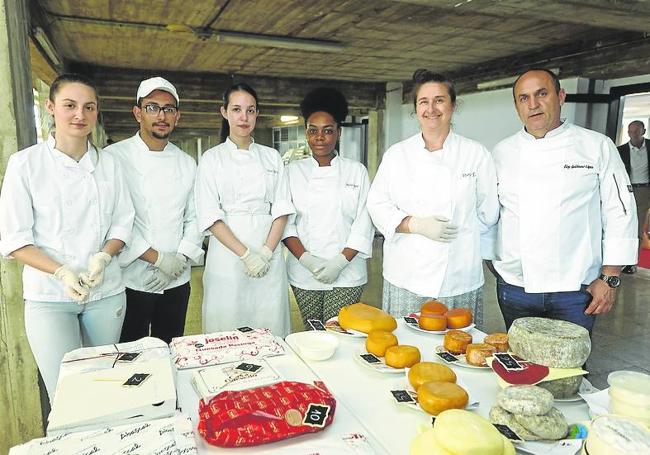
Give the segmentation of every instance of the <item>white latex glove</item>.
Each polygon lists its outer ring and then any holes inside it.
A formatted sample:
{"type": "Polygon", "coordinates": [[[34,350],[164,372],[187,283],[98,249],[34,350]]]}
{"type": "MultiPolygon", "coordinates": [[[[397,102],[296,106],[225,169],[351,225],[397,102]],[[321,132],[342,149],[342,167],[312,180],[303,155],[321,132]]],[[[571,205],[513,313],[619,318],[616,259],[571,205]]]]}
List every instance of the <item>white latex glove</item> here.
{"type": "Polygon", "coordinates": [[[187,261],[184,255],[177,253],[158,252],[158,256],[156,262],[152,265],[167,275],[175,279],[181,275],[187,266],[187,261]]]}
{"type": "Polygon", "coordinates": [[[266,262],[270,263],[271,260],[273,256],[273,251],[265,245],[263,245],[259,252],[262,257],[266,262]]]}
{"type": "MultiPolygon", "coordinates": [[[[269,263],[260,252],[251,251],[248,247],[246,251],[240,258],[244,262],[245,268],[245,272],[248,276],[256,278],[263,277],[268,271],[270,267],[269,263]]],[[[262,250],[265,248],[263,246],[262,250]]]]}
{"type": "Polygon", "coordinates": [[[66,292],[76,302],[80,303],[88,297],[89,292],[89,288],[85,285],[81,283],[79,275],[73,271],[66,265],[61,265],[54,273],[54,277],[63,283],[66,292]]]}
{"type": "Polygon", "coordinates": [[[173,280],[173,278],[165,273],[160,269],[152,269],[152,276],[144,284],[144,291],[152,293],[158,293],[164,290],[173,280]]]}
{"type": "Polygon", "coordinates": [[[99,286],[103,281],[103,277],[106,266],[111,262],[112,256],[107,253],[101,251],[94,254],[89,260],[88,268],[87,272],[80,274],[80,279],[83,284],[91,288],[99,286]]]}
{"type": "Polygon", "coordinates": [[[306,251],[299,258],[300,265],[301,264],[306,268],[314,275],[325,267],[327,260],[313,255],[306,251]]]}
{"type": "Polygon", "coordinates": [[[408,223],[409,232],[423,235],[431,240],[443,242],[450,242],[457,237],[458,231],[458,227],[450,223],[449,219],[439,216],[433,216],[420,218],[418,217],[411,217],[408,223]]]}
{"type": "Polygon", "coordinates": [[[331,284],[337,279],[341,272],[349,263],[346,257],[342,254],[339,254],[326,261],[324,267],[314,275],[317,280],[323,283],[327,284],[331,284]]]}

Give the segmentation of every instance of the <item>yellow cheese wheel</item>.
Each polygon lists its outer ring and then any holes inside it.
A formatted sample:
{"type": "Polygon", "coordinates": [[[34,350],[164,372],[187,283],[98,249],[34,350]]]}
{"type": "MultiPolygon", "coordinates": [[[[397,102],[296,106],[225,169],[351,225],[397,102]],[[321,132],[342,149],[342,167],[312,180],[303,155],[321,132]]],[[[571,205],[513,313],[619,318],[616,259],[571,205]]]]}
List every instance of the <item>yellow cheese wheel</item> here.
{"type": "Polygon", "coordinates": [[[457,379],[456,375],[448,366],[434,362],[420,362],[411,367],[408,373],[408,380],[412,387],[416,390],[422,385],[427,382],[434,381],[448,382],[455,383],[457,379]]]}
{"type": "Polygon", "coordinates": [[[433,428],[429,428],[418,435],[413,441],[410,446],[409,455],[457,455],[448,451],[441,446],[436,439],[433,428]]]}
{"type": "Polygon", "coordinates": [[[445,314],[447,318],[447,324],[448,328],[453,329],[457,329],[466,327],[471,324],[473,319],[471,311],[467,308],[455,308],[448,311],[445,314]]]}
{"type": "Polygon", "coordinates": [[[418,319],[419,327],[424,330],[437,331],[442,331],[446,330],[447,326],[447,318],[442,314],[426,313],[422,313],[418,319]]]}
{"type": "Polygon", "coordinates": [[[446,350],[454,354],[461,354],[466,352],[466,349],[469,344],[472,343],[472,336],[468,333],[458,330],[449,330],[445,335],[443,341],[443,345],[446,350]]]}
{"type": "Polygon", "coordinates": [[[476,366],[486,366],[485,358],[493,356],[497,349],[492,345],[484,343],[473,343],[468,345],[467,346],[466,351],[466,355],[465,355],[467,363],[476,366]]]}
{"type": "Polygon", "coordinates": [[[427,412],[435,416],[448,409],[462,409],[468,404],[469,397],[466,391],[461,387],[454,383],[437,381],[431,381],[424,384],[417,389],[417,397],[420,407],[427,412]]]}
{"type": "Polygon", "coordinates": [[[486,419],[478,415],[468,411],[457,409],[452,409],[440,413],[437,417],[434,424],[434,433],[437,441],[445,449],[454,454],[473,455],[508,455],[513,453],[509,447],[504,447],[504,439],[495,427],[486,419]]]}
{"type": "Polygon", "coordinates": [[[389,347],[398,345],[398,340],[396,336],[389,331],[381,330],[372,330],[368,335],[366,342],[366,351],[380,357],[384,356],[386,351],[389,347]]]}
{"type": "Polygon", "coordinates": [[[396,320],[387,313],[377,308],[361,303],[356,303],[341,308],[339,312],[338,319],[339,325],[345,329],[353,329],[364,333],[368,333],[372,330],[385,330],[391,332],[396,329],[397,325],[396,320]]]}
{"type": "Polygon", "coordinates": [[[410,367],[421,361],[421,357],[419,349],[417,347],[408,345],[400,345],[394,346],[388,348],[385,353],[385,361],[387,365],[396,368],[401,368],[410,367]]]}
{"type": "Polygon", "coordinates": [[[436,300],[431,300],[424,303],[421,307],[421,314],[431,313],[434,314],[444,314],[448,311],[448,307],[442,303],[436,300]]]}

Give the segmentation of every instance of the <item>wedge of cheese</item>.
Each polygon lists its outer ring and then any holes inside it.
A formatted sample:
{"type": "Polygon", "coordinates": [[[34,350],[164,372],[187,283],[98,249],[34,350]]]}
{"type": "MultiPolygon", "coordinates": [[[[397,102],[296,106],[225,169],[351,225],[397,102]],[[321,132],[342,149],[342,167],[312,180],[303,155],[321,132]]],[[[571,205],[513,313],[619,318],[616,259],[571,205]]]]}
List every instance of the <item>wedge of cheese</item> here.
{"type": "Polygon", "coordinates": [[[368,333],[372,330],[384,330],[390,332],[396,329],[397,323],[395,319],[387,313],[377,308],[361,303],[356,303],[341,308],[339,312],[338,319],[339,325],[345,329],[353,329],[364,333],[368,333]]]}

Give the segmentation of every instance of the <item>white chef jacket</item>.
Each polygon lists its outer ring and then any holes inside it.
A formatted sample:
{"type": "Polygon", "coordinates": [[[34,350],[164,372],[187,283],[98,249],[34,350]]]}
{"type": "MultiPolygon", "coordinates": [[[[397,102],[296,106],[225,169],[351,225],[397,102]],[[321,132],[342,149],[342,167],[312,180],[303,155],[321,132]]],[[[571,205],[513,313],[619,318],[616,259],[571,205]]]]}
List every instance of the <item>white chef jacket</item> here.
{"type": "MultiPolygon", "coordinates": [[[[106,151],[112,154],[120,161],[136,212],[132,243],[119,254],[120,265],[124,267],[123,274],[126,287],[140,291],[145,291],[145,284],[152,276],[155,270],[151,264],[139,258],[150,247],[161,252],[181,253],[195,263],[199,262],[203,255],[202,244],[203,237],[197,227],[193,191],[196,172],[195,160],[169,141],[162,151],[151,151],[138,133],[131,137],[107,147],[106,151]]],[[[169,283],[165,289],[170,289],[189,282],[191,272],[188,266],[181,276],[169,283]]]]}
{"type": "Polygon", "coordinates": [[[367,207],[375,226],[385,237],[384,248],[383,277],[392,284],[423,296],[440,297],[456,296],[476,289],[484,284],[481,259],[481,235],[498,220],[498,204],[495,172],[490,154],[481,144],[450,131],[441,150],[433,152],[427,151],[421,132],[390,147],[384,155],[368,196],[367,207]],[[450,243],[434,241],[418,234],[394,232],[402,220],[409,215],[418,217],[443,216],[459,227],[458,237],[450,243]]]}
{"type": "MultiPolygon", "coordinates": [[[[34,245],[54,260],[67,265],[77,272],[87,271],[90,257],[101,250],[108,239],[118,239],[128,244],[133,224],[134,211],[119,163],[111,156],[89,144],[87,153],[78,162],[55,148],[55,140],[51,135],[46,142],[34,145],[12,155],[9,159],[0,196],[0,253],[5,257],[23,246],[34,245]]],[[[64,289],[63,284],[52,275],[25,265],[23,271],[23,295],[25,299],[37,301],[72,301],[64,289]]],[[[105,269],[103,284],[91,290],[87,302],[109,297],[124,291],[118,260],[112,260],[105,269]]]]}
{"type": "Polygon", "coordinates": [[[628,176],[615,146],[611,140],[602,134],[565,122],[561,126],[549,132],[541,139],[536,139],[523,129],[497,144],[493,152],[497,174],[501,215],[495,234],[496,258],[494,262],[495,269],[507,283],[525,288],[525,292],[554,292],[579,290],[581,285],[590,283],[599,276],[602,265],[636,264],[638,246],[636,205],[628,176]]]}
{"type": "Polygon", "coordinates": [[[286,168],[292,200],[296,210],[289,218],[282,238],[297,237],[308,252],[316,256],[328,259],[339,254],[347,247],[359,252],[343,270],[335,282],[331,284],[325,284],[315,279],[310,271],[299,262],[293,254],[289,254],[287,260],[288,279],[291,284],[301,289],[318,290],[330,290],[336,287],[350,287],[364,285],[367,281],[366,259],[371,257],[374,229],[366,207],[366,201],[369,188],[369,180],[366,168],[361,163],[335,155],[329,166],[320,167],[317,161],[312,157],[290,163],[286,168]]]}

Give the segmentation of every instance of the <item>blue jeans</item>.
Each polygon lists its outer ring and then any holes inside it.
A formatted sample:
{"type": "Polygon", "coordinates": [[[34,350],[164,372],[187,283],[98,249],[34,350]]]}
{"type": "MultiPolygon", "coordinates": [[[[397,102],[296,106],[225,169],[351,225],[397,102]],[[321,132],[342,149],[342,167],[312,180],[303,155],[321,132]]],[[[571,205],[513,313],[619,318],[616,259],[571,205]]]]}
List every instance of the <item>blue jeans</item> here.
{"type": "Polygon", "coordinates": [[[582,285],[579,291],[554,292],[550,293],[527,293],[523,288],[506,283],[501,279],[497,279],[497,298],[507,330],[515,319],[523,317],[541,317],[568,321],[586,328],[591,335],[596,316],[583,314],[585,310],[591,301],[592,297],[586,290],[587,285],[582,285]]]}

